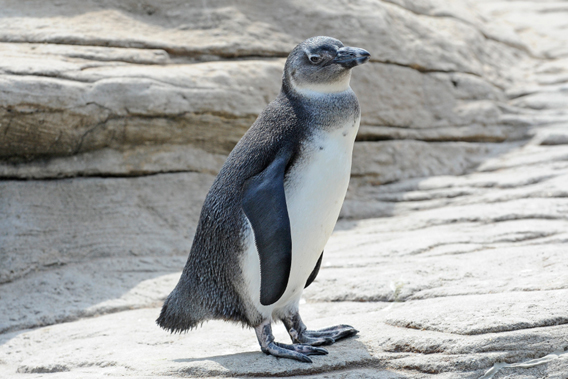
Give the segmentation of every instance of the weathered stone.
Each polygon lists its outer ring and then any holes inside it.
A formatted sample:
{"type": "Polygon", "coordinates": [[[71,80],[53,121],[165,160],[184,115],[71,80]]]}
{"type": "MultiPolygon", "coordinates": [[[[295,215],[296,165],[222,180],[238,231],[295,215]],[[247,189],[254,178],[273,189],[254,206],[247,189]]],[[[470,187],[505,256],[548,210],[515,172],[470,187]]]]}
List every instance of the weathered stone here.
{"type": "MultiPolygon", "coordinates": [[[[14,75],[3,75],[0,96],[0,132],[4,135],[0,147],[0,155],[5,158],[68,155],[110,147],[120,148],[151,144],[193,144],[203,149],[227,154],[267,103],[269,98],[274,97],[278,87],[282,62],[248,62],[183,65],[147,68],[148,66],[91,68],[85,63],[76,67],[61,78],[51,78],[14,75]],[[250,85],[256,82],[257,90],[250,85]]],[[[18,59],[11,64],[18,66],[18,59]]]]}
{"type": "Polygon", "coordinates": [[[510,1],[496,1],[484,0],[478,2],[470,3],[473,9],[477,9],[490,18],[498,18],[504,23],[515,26],[517,34],[531,50],[534,55],[545,58],[554,58],[565,57],[568,53],[565,42],[566,37],[563,30],[568,23],[566,17],[566,6],[560,1],[548,1],[544,2],[532,1],[523,2],[512,9],[510,1]]]}
{"type": "Polygon", "coordinates": [[[171,257],[153,255],[132,259],[127,257],[90,260],[86,262],[57,265],[31,273],[22,279],[3,284],[2,307],[0,311],[0,334],[12,330],[19,330],[49,325],[121,311],[158,305],[169,293],[179,278],[179,269],[185,264],[185,257],[181,256],[171,257]]]}
{"type": "MultiPolygon", "coordinates": [[[[363,113],[362,140],[391,139],[420,139],[428,141],[502,141],[525,137],[527,123],[518,128],[510,125],[497,105],[505,99],[501,90],[490,83],[508,83],[519,74],[509,64],[522,58],[522,50],[484,40],[483,30],[489,24],[460,2],[445,10],[437,2],[422,2],[414,4],[365,1],[351,8],[337,2],[309,6],[289,2],[267,5],[248,2],[237,4],[218,1],[189,9],[185,3],[176,1],[161,5],[150,4],[85,2],[80,9],[72,2],[38,4],[34,7],[20,8],[17,3],[5,1],[6,17],[1,20],[0,50],[3,54],[0,71],[4,74],[0,86],[0,131],[5,137],[0,143],[0,156],[20,164],[17,177],[33,172],[36,162],[27,170],[21,164],[36,158],[49,165],[49,157],[76,154],[109,148],[122,151],[150,144],[189,144],[212,153],[227,154],[264,106],[277,94],[283,58],[296,43],[307,35],[331,34],[351,44],[361,45],[372,52],[374,62],[361,68],[353,78],[353,87],[360,95],[363,113]],[[200,61],[254,56],[274,57],[273,61],[228,61],[191,64],[200,61]],[[346,32],[346,24],[355,26],[362,31],[356,36],[346,32]]],[[[178,171],[178,165],[163,158],[154,172],[178,171]]],[[[104,174],[108,166],[95,167],[100,161],[95,159],[89,165],[104,174]]],[[[76,169],[77,175],[91,175],[76,169]]]]}
{"type": "MultiPolygon", "coordinates": [[[[72,2],[65,1],[57,5],[45,2],[33,7],[20,8],[13,2],[5,1],[6,16],[2,21],[0,40],[8,41],[164,49],[172,54],[195,56],[215,56],[228,57],[254,55],[286,55],[292,46],[307,35],[319,35],[324,29],[342,39],[357,39],[349,43],[367,44],[370,51],[375,52],[377,60],[425,68],[429,70],[482,72],[487,48],[482,33],[473,26],[450,18],[419,15],[399,6],[381,2],[365,1],[349,7],[340,2],[306,4],[290,2],[275,4],[258,4],[254,2],[235,3],[224,1],[210,1],[200,7],[189,7],[183,1],[174,1],[160,6],[148,3],[143,5],[133,2],[111,2],[101,5],[94,1],[85,2],[79,7],[72,2]],[[347,26],[357,27],[360,31],[355,38],[347,26]],[[425,43],[415,44],[419,38],[425,43]]],[[[460,13],[462,18],[478,19],[462,2],[452,6],[454,13],[460,13]]],[[[495,66],[506,62],[490,61],[495,66]]]]}
{"type": "Polygon", "coordinates": [[[403,128],[430,129],[477,124],[488,125],[498,123],[500,112],[494,102],[505,99],[503,93],[485,81],[473,75],[457,73],[433,73],[425,74],[413,69],[392,64],[373,64],[362,67],[354,74],[353,87],[355,92],[359,94],[362,111],[362,125],[394,126],[403,128]]]}
{"type": "MultiPolygon", "coordinates": [[[[82,68],[80,64],[72,70],[63,70],[58,75],[68,80],[45,79],[44,93],[36,91],[33,99],[27,99],[33,91],[19,76],[8,76],[10,90],[5,92],[7,122],[0,125],[5,135],[3,150],[6,157],[20,156],[24,158],[40,155],[64,155],[109,148],[134,151],[122,154],[136,157],[141,149],[150,156],[154,164],[138,170],[113,169],[99,157],[110,153],[81,154],[78,159],[85,162],[83,170],[80,165],[57,172],[63,161],[47,157],[38,162],[3,164],[1,175],[7,177],[55,177],[97,173],[109,175],[175,171],[183,169],[172,154],[173,161],[160,151],[164,148],[140,148],[147,144],[192,144],[213,153],[227,153],[253,121],[255,116],[277,91],[282,61],[273,63],[247,61],[243,62],[154,67],[121,65],[112,67],[82,68]],[[38,104],[45,100],[41,110],[18,107],[24,101],[38,104]],[[49,97],[54,85],[69,96],[62,98],[49,97]],[[37,167],[52,167],[38,175],[37,167]],[[36,122],[45,126],[40,129],[33,129],[36,122]],[[69,91],[71,85],[75,92],[69,91]]],[[[393,138],[433,140],[499,141],[523,138],[527,128],[494,125],[500,113],[490,101],[481,98],[498,99],[503,95],[484,81],[470,75],[456,74],[441,74],[425,75],[411,69],[392,65],[372,64],[353,85],[359,94],[374,94],[360,96],[363,109],[373,110],[364,113],[360,140],[393,138]],[[364,123],[388,126],[370,127],[364,123]],[[399,78],[406,78],[407,82],[400,82],[399,78]],[[421,109],[414,104],[425,104],[421,109]]],[[[436,160],[444,160],[444,152],[419,144],[417,155],[424,146],[436,160]]],[[[388,181],[406,178],[397,173],[406,169],[396,162],[390,171],[396,173],[388,181]]],[[[18,66],[17,60],[4,62],[8,72],[18,66]]],[[[448,172],[431,166],[429,174],[442,174],[448,172]]],[[[362,166],[354,171],[373,171],[364,161],[362,166]]],[[[379,151],[383,146],[379,144],[374,147],[379,151]]]]}
{"type": "Polygon", "coordinates": [[[81,261],[109,257],[187,254],[203,200],[213,180],[212,175],[192,173],[178,173],[136,178],[83,178],[54,181],[0,181],[0,211],[4,216],[0,221],[0,283],[8,282],[34,271],[81,261]]]}
{"type": "Polygon", "coordinates": [[[425,177],[435,175],[460,175],[475,167],[488,158],[512,148],[516,144],[492,144],[456,142],[439,143],[408,140],[401,140],[399,141],[364,142],[357,143],[354,149],[352,173],[355,185],[362,183],[377,185],[414,177],[425,177]]]}
{"type": "Polygon", "coordinates": [[[66,157],[47,158],[30,162],[16,163],[0,162],[0,177],[9,178],[31,178],[35,179],[73,177],[78,176],[134,176],[164,172],[197,172],[213,174],[217,174],[226,158],[223,154],[214,154],[186,145],[160,145],[156,146],[140,146],[122,151],[107,148],[66,157]]]}
{"type": "Polygon", "coordinates": [[[518,292],[499,294],[489,294],[482,296],[454,296],[444,299],[434,299],[420,302],[420,306],[415,307],[415,302],[406,302],[389,315],[386,321],[390,325],[422,330],[429,330],[459,334],[482,334],[568,324],[565,299],[568,294],[568,289],[554,291],[518,292]],[[440,314],[440,309],[444,309],[444,313],[440,314]]]}

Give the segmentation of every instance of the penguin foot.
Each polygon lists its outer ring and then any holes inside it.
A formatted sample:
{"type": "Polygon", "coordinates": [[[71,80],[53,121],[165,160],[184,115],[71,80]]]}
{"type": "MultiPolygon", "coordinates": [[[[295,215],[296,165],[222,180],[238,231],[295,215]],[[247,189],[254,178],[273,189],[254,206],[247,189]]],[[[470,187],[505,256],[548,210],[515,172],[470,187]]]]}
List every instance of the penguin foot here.
{"type": "Polygon", "coordinates": [[[340,339],[352,336],[358,333],[356,329],[348,325],[339,325],[318,330],[308,330],[302,321],[298,312],[288,317],[283,318],[282,320],[286,327],[291,338],[294,343],[306,344],[314,346],[327,345],[333,344],[340,339]]]}
{"type": "Polygon", "coordinates": [[[309,343],[308,341],[311,339],[320,339],[331,340],[330,344],[331,344],[340,339],[350,337],[358,333],[358,330],[357,330],[351,326],[344,324],[313,331],[309,330],[305,330],[299,338],[302,342],[301,343],[309,343]]]}
{"type": "Polygon", "coordinates": [[[294,359],[303,362],[309,363],[313,363],[311,359],[307,355],[324,355],[328,354],[328,351],[322,348],[312,346],[303,344],[297,344],[289,345],[276,342],[272,342],[268,344],[266,348],[262,347],[260,348],[265,354],[272,355],[277,357],[294,359]]]}
{"type": "Polygon", "coordinates": [[[262,351],[266,354],[278,357],[292,359],[308,363],[312,363],[312,361],[307,355],[323,355],[328,354],[328,351],[322,348],[311,346],[307,344],[294,344],[290,345],[276,342],[275,343],[271,328],[270,321],[267,320],[255,328],[255,331],[262,351]]]}

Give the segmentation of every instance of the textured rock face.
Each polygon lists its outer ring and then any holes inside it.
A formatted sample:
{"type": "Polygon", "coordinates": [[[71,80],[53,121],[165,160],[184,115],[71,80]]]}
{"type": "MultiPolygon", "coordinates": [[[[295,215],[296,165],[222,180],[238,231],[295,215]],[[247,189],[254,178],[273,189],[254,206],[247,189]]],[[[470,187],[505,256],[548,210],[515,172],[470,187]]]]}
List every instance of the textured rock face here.
{"type": "MultiPolygon", "coordinates": [[[[533,121],[525,118],[519,105],[506,105],[506,89],[523,73],[521,63],[528,59],[520,43],[510,45],[484,37],[487,22],[463,3],[452,4],[451,17],[439,17],[435,11],[441,4],[423,2],[420,6],[394,2],[360,2],[355,6],[333,1],[309,6],[295,1],[261,6],[253,2],[209,2],[189,8],[187,3],[91,2],[38,2],[28,8],[9,1],[3,4],[6,16],[0,20],[0,154],[0,177],[11,179],[43,179],[85,176],[132,176],[162,173],[191,172],[215,175],[229,151],[279,89],[284,58],[294,45],[308,36],[327,33],[371,51],[373,60],[353,73],[353,88],[359,96],[363,113],[361,130],[355,148],[352,187],[381,184],[409,178],[443,174],[458,175],[470,170],[487,158],[517,146],[514,142],[525,138],[533,121]]],[[[68,241],[64,234],[81,235],[83,226],[71,221],[67,231],[56,230],[45,236],[34,224],[6,218],[6,250],[36,251],[28,268],[13,268],[9,257],[0,268],[1,278],[15,278],[26,271],[44,266],[40,257],[53,249],[20,242],[25,235],[68,241]]],[[[27,214],[24,197],[14,197],[22,187],[40,204],[60,201],[40,194],[45,190],[43,182],[29,182],[24,186],[7,182],[2,201],[12,215],[27,214]]],[[[90,182],[79,179],[60,183],[61,193],[72,192],[78,184],[86,198],[106,200],[90,182]]],[[[104,180],[117,192],[139,196],[127,181],[104,180]]],[[[60,212],[39,205],[35,210],[48,220],[60,212]]],[[[188,192],[198,205],[208,186],[188,192]]],[[[158,188],[170,185],[159,177],[146,179],[158,188]]],[[[121,228],[111,228],[109,240],[121,239],[121,228]]],[[[70,247],[65,256],[87,256],[70,247]]],[[[122,255],[115,247],[107,254],[122,255]]],[[[172,242],[171,251],[180,251],[172,242]]]]}
{"type": "Polygon", "coordinates": [[[202,203],[214,177],[206,174],[184,173],[180,174],[164,174],[152,177],[109,179],[96,178],[35,182],[31,185],[26,181],[10,182],[0,182],[2,197],[0,204],[4,217],[0,234],[5,252],[0,257],[0,284],[42,268],[107,257],[184,254],[189,250],[202,203]]]}
{"type": "MultiPolygon", "coordinates": [[[[229,2],[51,1],[25,2],[0,0],[0,295],[0,378],[133,376],[138,377],[313,376],[367,378],[563,378],[568,370],[566,244],[568,240],[568,104],[567,8],[564,2],[456,1],[429,0],[229,2]],[[372,61],[353,72],[352,86],[361,101],[362,121],[354,152],[353,178],[337,229],[328,245],[319,277],[305,292],[302,314],[310,329],[346,322],[360,330],[359,336],[329,347],[330,355],[315,358],[313,366],[262,355],[252,331],[215,320],[186,335],[169,335],[154,325],[162,301],[173,287],[185,262],[204,196],[230,149],[279,90],[281,72],[288,50],[308,36],[326,34],[371,51],[372,61]]],[[[288,340],[281,326],[274,328],[278,342],[288,340]]]]}
{"type": "Polygon", "coordinates": [[[3,3],[6,15],[0,22],[1,81],[0,88],[0,156],[6,163],[0,165],[0,176],[23,178],[103,174],[140,173],[127,163],[110,158],[95,160],[89,169],[57,157],[70,156],[92,161],[86,153],[106,149],[115,150],[117,155],[149,145],[160,147],[145,151],[145,155],[161,154],[163,158],[152,170],[162,172],[194,169],[196,165],[188,162],[182,169],[170,155],[168,145],[186,146],[186,150],[200,149],[212,153],[227,154],[263,108],[278,92],[284,58],[292,47],[307,36],[329,33],[349,44],[362,46],[372,52],[372,62],[358,70],[353,79],[353,87],[360,97],[363,113],[360,140],[411,139],[427,141],[445,141],[492,142],[522,139],[526,133],[526,125],[511,120],[500,106],[507,97],[503,91],[519,75],[518,62],[528,56],[523,50],[484,37],[485,22],[462,3],[454,4],[451,10],[460,17],[431,17],[434,5],[423,3],[419,8],[402,3],[365,1],[351,6],[338,1],[306,5],[300,2],[280,2],[268,5],[254,2],[203,2],[202,7],[174,1],[159,5],[149,2],[82,2],[80,7],[73,2],[40,2],[24,9],[16,1],[3,3]],[[38,172],[37,165],[51,165],[55,169],[38,172]],[[109,165],[122,167],[113,171],[109,165]]]}

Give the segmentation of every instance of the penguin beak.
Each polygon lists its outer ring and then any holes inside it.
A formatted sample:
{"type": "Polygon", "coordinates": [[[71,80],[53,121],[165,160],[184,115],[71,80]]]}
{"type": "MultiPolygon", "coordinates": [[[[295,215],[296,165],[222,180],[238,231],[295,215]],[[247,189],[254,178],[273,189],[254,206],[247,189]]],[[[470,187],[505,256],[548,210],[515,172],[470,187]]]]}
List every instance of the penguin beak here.
{"type": "Polygon", "coordinates": [[[363,49],[355,47],[341,47],[337,52],[337,54],[333,61],[333,62],[342,66],[349,69],[359,65],[363,64],[368,61],[370,57],[370,53],[363,49]]]}

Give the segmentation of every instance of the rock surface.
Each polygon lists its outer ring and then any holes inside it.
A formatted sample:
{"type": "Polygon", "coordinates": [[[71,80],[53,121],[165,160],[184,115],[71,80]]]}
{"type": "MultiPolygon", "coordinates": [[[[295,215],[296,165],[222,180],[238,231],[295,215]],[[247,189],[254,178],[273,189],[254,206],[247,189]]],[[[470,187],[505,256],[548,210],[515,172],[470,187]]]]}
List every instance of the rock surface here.
{"type": "MultiPolygon", "coordinates": [[[[527,124],[511,118],[520,112],[520,107],[502,108],[508,98],[504,90],[523,75],[521,63],[529,58],[521,42],[505,44],[485,37],[488,22],[461,2],[452,5],[452,17],[441,16],[431,9],[440,6],[422,1],[422,7],[396,2],[363,1],[349,6],[340,1],[310,4],[290,0],[264,6],[253,2],[208,1],[190,8],[186,2],[172,1],[160,6],[151,2],[82,2],[80,8],[73,1],[41,2],[26,8],[13,1],[2,1],[6,16],[0,19],[0,134],[0,178],[41,178],[94,175],[137,175],[141,173],[195,170],[201,153],[227,154],[266,104],[277,95],[285,56],[295,44],[311,35],[330,34],[349,44],[363,46],[372,53],[372,62],[360,68],[353,79],[353,88],[359,95],[363,111],[361,141],[404,139],[430,141],[491,143],[526,138],[527,124]],[[138,167],[115,157],[150,146],[144,153],[151,161],[158,154],[161,162],[140,172],[138,167]],[[181,163],[169,152],[182,146],[196,157],[181,163]],[[73,163],[75,159],[91,161],[87,167],[73,163]],[[90,156],[101,149],[113,152],[90,156]],[[36,167],[51,166],[47,171],[36,167]]],[[[405,147],[421,154],[422,144],[405,147]]],[[[400,169],[396,163],[384,166],[395,172],[400,169]]],[[[406,177],[394,174],[388,180],[397,180],[406,177]]]]}
{"type": "MultiPolygon", "coordinates": [[[[195,7],[186,2],[89,1],[22,2],[1,0],[0,37],[0,225],[0,374],[1,378],[198,377],[286,376],[344,378],[565,378],[568,369],[568,264],[565,258],[568,239],[568,40],[568,8],[564,1],[414,1],[306,2],[286,1],[275,3],[205,1],[195,7]],[[184,335],[169,335],[154,324],[161,302],[174,286],[184,264],[204,196],[228,152],[278,90],[284,57],[297,42],[316,34],[329,34],[371,51],[374,60],[353,74],[353,87],[362,102],[362,127],[355,147],[352,183],[336,230],[328,244],[320,275],[305,292],[302,316],[311,329],[346,322],[361,330],[357,337],[329,346],[329,355],[315,357],[312,366],[262,355],[252,331],[216,320],[184,335]]],[[[276,326],[276,339],[287,341],[283,327],[276,326]]]]}

